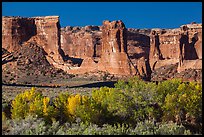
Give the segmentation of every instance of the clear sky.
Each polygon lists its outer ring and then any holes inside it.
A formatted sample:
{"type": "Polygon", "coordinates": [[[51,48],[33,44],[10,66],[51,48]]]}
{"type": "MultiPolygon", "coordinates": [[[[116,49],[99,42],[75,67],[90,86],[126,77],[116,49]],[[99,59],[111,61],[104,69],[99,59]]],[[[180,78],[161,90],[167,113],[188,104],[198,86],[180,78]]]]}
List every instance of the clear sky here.
{"type": "Polygon", "coordinates": [[[148,28],[177,28],[184,24],[187,24],[193,22],[202,23],[202,2],[2,2],[2,16],[20,16],[24,17],[47,16],[56,15],[60,16],[60,21],[61,27],[70,26],[79,26],[94,25],[101,26],[104,20],[111,20],[109,21],[118,20],[122,20],[125,24],[127,28],[141,28],[139,29],[148,28]]]}

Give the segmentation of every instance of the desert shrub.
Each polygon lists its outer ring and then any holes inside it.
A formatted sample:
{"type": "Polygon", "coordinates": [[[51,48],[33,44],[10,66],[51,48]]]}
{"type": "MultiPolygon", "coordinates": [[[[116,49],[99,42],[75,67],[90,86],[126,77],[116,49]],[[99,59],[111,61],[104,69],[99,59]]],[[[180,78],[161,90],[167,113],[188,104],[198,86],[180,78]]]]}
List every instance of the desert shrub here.
{"type": "Polygon", "coordinates": [[[131,130],[130,134],[133,135],[154,135],[155,133],[154,132],[155,128],[156,128],[154,123],[152,122],[154,121],[145,120],[143,121],[137,122],[137,124],[134,129],[131,130]]]}
{"type": "MultiPolygon", "coordinates": [[[[194,117],[198,120],[202,118],[202,85],[198,83],[192,82],[186,83],[188,82],[183,82],[185,83],[180,84],[176,90],[170,94],[169,93],[167,94],[165,99],[164,104],[162,107],[164,112],[164,115],[163,120],[169,121],[170,120],[175,120],[176,116],[178,116],[182,119],[180,120],[185,120],[185,117],[186,113],[187,113],[194,117]]],[[[201,123],[201,120],[200,121],[201,123]]]]}
{"type": "Polygon", "coordinates": [[[92,93],[92,97],[95,102],[99,105],[103,115],[104,121],[111,123],[126,121],[126,123],[129,117],[130,117],[132,112],[131,106],[131,100],[121,91],[117,89],[105,87],[103,87],[98,90],[94,90],[92,93]]]}
{"type": "Polygon", "coordinates": [[[53,105],[52,107],[49,102],[50,102],[50,99],[47,97],[43,97],[42,93],[38,91],[37,92],[35,88],[31,88],[31,89],[26,91],[23,93],[18,94],[12,102],[12,106],[11,113],[12,113],[11,115],[12,119],[24,119],[26,116],[31,115],[35,116],[35,115],[39,117],[40,118],[44,118],[48,121],[49,121],[56,116],[56,110],[53,105]]]}
{"type": "Polygon", "coordinates": [[[65,122],[69,121],[69,113],[67,109],[68,97],[71,96],[67,93],[60,93],[53,101],[53,103],[56,109],[57,109],[56,116],[57,116],[56,119],[59,120],[60,124],[64,123],[65,122]]]}
{"type": "Polygon", "coordinates": [[[182,125],[178,125],[175,123],[171,122],[169,123],[165,123],[161,124],[163,123],[157,125],[157,126],[154,130],[154,134],[159,135],[188,135],[193,134],[189,131],[191,130],[186,130],[184,126],[182,125]]]}
{"type": "Polygon", "coordinates": [[[3,131],[2,135],[186,135],[193,134],[188,130],[186,130],[184,126],[175,124],[176,123],[157,123],[155,124],[151,121],[138,122],[136,127],[134,128],[133,128],[127,124],[121,124],[117,123],[113,125],[107,124],[101,125],[103,126],[98,126],[97,124],[89,123],[84,123],[83,121],[77,120],[75,122],[71,123],[65,123],[61,126],[58,121],[54,121],[50,124],[46,124],[44,120],[45,119],[34,117],[36,116],[27,116],[25,119],[9,121],[10,128],[6,131],[7,132],[3,131]]]}
{"type": "Polygon", "coordinates": [[[166,80],[158,83],[157,88],[157,96],[155,96],[155,101],[158,102],[159,105],[162,105],[164,103],[165,99],[165,96],[166,98],[167,94],[170,94],[176,91],[178,87],[182,82],[180,79],[173,79],[169,80],[166,80]]]}
{"type": "Polygon", "coordinates": [[[39,118],[35,116],[30,115],[23,119],[19,120],[13,119],[15,120],[9,120],[7,121],[7,125],[9,125],[9,130],[3,132],[2,134],[5,135],[54,135],[58,132],[60,131],[61,127],[59,123],[59,121],[55,121],[55,120],[50,123],[51,124],[46,124],[45,120],[43,118],[39,118]]]}
{"type": "Polygon", "coordinates": [[[88,96],[84,96],[83,94],[82,99],[82,101],[80,105],[79,104],[77,108],[76,109],[76,117],[80,118],[83,122],[94,123],[99,124],[101,123],[102,113],[102,112],[99,105],[90,97],[88,96]]]}
{"type": "Polygon", "coordinates": [[[128,135],[130,130],[129,126],[125,124],[115,124],[113,125],[105,124],[101,126],[96,125],[98,124],[88,123],[84,123],[83,121],[79,121],[71,124],[70,123],[66,123],[62,126],[60,128],[56,134],[61,135],[128,135]]]}
{"type": "Polygon", "coordinates": [[[39,134],[43,135],[43,132],[47,131],[46,130],[45,123],[42,119],[41,117],[41,119],[34,116],[28,115],[30,116],[28,116],[24,119],[16,120],[18,119],[10,120],[9,122],[10,126],[9,131],[2,133],[5,135],[30,135],[34,134],[37,135],[41,135],[39,134]]]}
{"type": "Polygon", "coordinates": [[[75,123],[71,124],[70,129],[69,127],[67,131],[66,129],[66,134],[71,135],[81,135],[85,134],[83,133],[88,127],[88,125],[82,122],[78,123],[75,123]]]}
{"type": "Polygon", "coordinates": [[[188,130],[186,130],[184,126],[175,124],[176,123],[160,123],[154,124],[153,121],[150,121],[146,120],[143,122],[138,122],[136,127],[134,128],[130,126],[127,124],[121,124],[117,123],[112,125],[108,124],[103,124],[102,126],[98,126],[97,124],[90,123],[88,124],[81,121],[72,123],[73,124],[67,123],[66,123],[62,126],[60,128],[56,133],[56,134],[61,135],[186,135],[193,134],[188,130]]]}
{"type": "Polygon", "coordinates": [[[12,102],[12,110],[11,108],[12,115],[12,119],[20,118],[21,119],[25,118],[29,113],[35,113],[40,116],[42,116],[43,115],[42,106],[43,105],[41,101],[39,101],[43,98],[42,93],[38,92],[35,91],[35,88],[30,89],[32,90],[28,90],[23,93],[18,94],[12,102]],[[33,105],[34,104],[36,105],[33,105]]]}
{"type": "Polygon", "coordinates": [[[127,133],[130,135],[187,135],[191,134],[190,130],[186,130],[184,126],[182,125],[178,125],[175,123],[170,123],[172,122],[168,123],[167,122],[159,123],[155,123],[154,121],[148,120],[144,120],[146,121],[141,122],[143,121],[138,122],[135,128],[128,128],[129,132],[127,133]]]}
{"type": "Polygon", "coordinates": [[[131,127],[129,127],[129,125],[122,123],[124,124],[120,124],[119,123],[112,125],[104,124],[101,129],[102,131],[102,135],[128,135],[132,132],[129,131],[131,131],[131,127]]]}
{"type": "Polygon", "coordinates": [[[116,83],[115,85],[117,89],[122,89],[123,93],[127,96],[128,96],[129,100],[131,100],[131,108],[133,112],[132,119],[131,121],[138,122],[142,120],[143,121],[146,119],[153,118],[158,121],[161,116],[162,115],[160,106],[158,104],[155,99],[155,95],[156,97],[158,95],[157,90],[157,86],[155,83],[151,82],[147,83],[148,82],[143,81],[136,77],[132,77],[134,78],[130,78],[127,82],[121,80],[116,83]]]}
{"type": "Polygon", "coordinates": [[[63,125],[59,127],[58,132],[57,130],[56,135],[83,135],[84,130],[89,127],[88,126],[88,125],[92,125],[91,123],[89,124],[83,122],[83,120],[82,122],[80,118],[76,118],[75,121],[71,122],[73,123],[67,122],[63,124],[63,125]]]}
{"type": "Polygon", "coordinates": [[[60,127],[59,122],[53,122],[52,125],[46,125],[44,121],[43,120],[38,118],[38,119],[26,117],[27,118],[20,121],[11,122],[12,128],[7,132],[3,132],[3,135],[188,135],[193,134],[188,130],[186,130],[184,126],[175,124],[176,123],[164,123],[156,125],[151,124],[151,121],[139,122],[136,128],[129,127],[128,125],[124,124],[117,124],[113,125],[105,124],[103,126],[99,126],[91,123],[87,124],[83,122],[75,123],[69,124],[71,123],[65,123],[61,126],[60,127]]]}

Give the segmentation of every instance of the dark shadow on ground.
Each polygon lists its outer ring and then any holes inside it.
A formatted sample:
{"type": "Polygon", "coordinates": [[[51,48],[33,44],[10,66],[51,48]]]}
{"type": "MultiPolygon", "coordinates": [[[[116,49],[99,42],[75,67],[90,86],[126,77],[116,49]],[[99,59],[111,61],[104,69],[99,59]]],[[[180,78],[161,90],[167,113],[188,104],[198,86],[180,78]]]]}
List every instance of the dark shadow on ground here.
{"type": "Polygon", "coordinates": [[[104,82],[97,82],[88,84],[73,86],[57,86],[59,85],[53,86],[46,86],[30,84],[29,85],[23,84],[18,84],[14,83],[12,84],[8,84],[2,83],[2,87],[3,85],[8,86],[12,86],[27,87],[33,87],[48,88],[58,88],[62,87],[66,88],[64,87],[69,88],[81,88],[79,87],[86,88],[98,88],[106,86],[107,87],[113,88],[115,83],[118,81],[106,81],[104,82]]]}
{"type": "Polygon", "coordinates": [[[99,82],[88,84],[87,84],[76,86],[68,87],[71,88],[81,88],[79,87],[88,88],[98,88],[106,86],[107,87],[113,88],[115,83],[118,81],[106,81],[104,82],[99,82]]]}

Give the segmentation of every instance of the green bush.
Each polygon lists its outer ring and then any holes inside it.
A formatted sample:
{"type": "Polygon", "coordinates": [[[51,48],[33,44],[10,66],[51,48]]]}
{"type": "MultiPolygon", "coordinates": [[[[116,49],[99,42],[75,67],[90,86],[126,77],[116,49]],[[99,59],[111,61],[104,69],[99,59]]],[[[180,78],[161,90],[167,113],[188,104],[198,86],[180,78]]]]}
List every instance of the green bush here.
{"type": "Polygon", "coordinates": [[[97,104],[101,110],[103,115],[104,121],[109,122],[107,123],[123,122],[127,122],[128,118],[130,118],[130,117],[132,113],[131,105],[132,107],[131,100],[123,92],[119,90],[114,88],[103,87],[98,90],[94,90],[92,93],[92,97],[93,99],[97,104]]]}
{"type": "Polygon", "coordinates": [[[163,104],[165,100],[165,96],[166,98],[167,94],[171,94],[176,91],[179,85],[183,83],[182,82],[180,79],[173,79],[164,81],[158,83],[157,87],[156,91],[157,89],[157,96],[154,97],[156,98],[154,98],[156,102],[158,102],[159,105],[163,105],[163,104]]]}
{"type": "Polygon", "coordinates": [[[60,123],[64,123],[68,121],[69,121],[70,118],[69,113],[67,109],[68,97],[71,96],[67,93],[60,93],[53,101],[53,103],[55,107],[57,110],[56,119],[59,120],[60,123]]]}
{"type": "Polygon", "coordinates": [[[134,122],[144,121],[146,119],[153,118],[158,121],[161,116],[161,111],[160,107],[157,102],[156,103],[155,97],[158,96],[157,90],[157,86],[156,84],[151,82],[147,83],[148,82],[143,81],[136,77],[133,77],[126,82],[121,80],[116,83],[115,85],[117,89],[122,89],[123,93],[128,97],[131,102],[131,105],[129,105],[130,109],[131,109],[133,114],[131,114],[132,116],[131,121],[134,122]]]}
{"type": "Polygon", "coordinates": [[[202,116],[202,85],[198,83],[192,82],[186,83],[188,82],[183,82],[185,83],[181,83],[175,91],[170,94],[169,92],[165,98],[165,99],[164,103],[162,107],[164,112],[164,115],[163,120],[170,121],[170,120],[175,121],[175,119],[178,115],[181,119],[181,120],[185,120],[186,119],[186,115],[187,113],[196,118],[197,120],[197,121],[201,122],[202,116]]]}
{"type": "MultiPolygon", "coordinates": [[[[202,84],[194,82],[184,82],[174,79],[161,82],[157,84],[152,82],[146,82],[134,77],[125,82],[121,80],[115,84],[115,88],[102,87],[92,91],[91,95],[72,94],[64,93],[60,94],[52,100],[49,97],[43,96],[41,92],[33,88],[17,95],[11,104],[11,117],[14,121],[19,120],[21,121],[29,116],[40,118],[46,123],[41,123],[40,131],[24,131],[24,129],[15,129],[17,134],[94,134],[146,134],[191,134],[187,129],[190,129],[194,133],[201,133],[202,125],[202,84]],[[178,125],[174,123],[168,123],[171,121],[176,122],[178,125]],[[75,122],[80,119],[81,122],[75,122]],[[164,123],[158,123],[162,121],[164,123]],[[47,128],[41,128],[45,126],[47,128]]],[[[4,111],[3,114],[4,133],[8,128],[7,124],[8,118],[4,111]]],[[[4,103],[2,108],[6,108],[7,105],[4,103]]]]}
{"type": "Polygon", "coordinates": [[[98,124],[100,125],[102,122],[101,120],[103,115],[102,114],[102,110],[100,108],[99,104],[96,104],[98,103],[94,101],[96,100],[92,100],[94,99],[88,96],[84,96],[81,98],[84,98],[81,103],[77,108],[75,114],[76,112],[76,117],[80,118],[83,122],[93,123],[98,124]]]}

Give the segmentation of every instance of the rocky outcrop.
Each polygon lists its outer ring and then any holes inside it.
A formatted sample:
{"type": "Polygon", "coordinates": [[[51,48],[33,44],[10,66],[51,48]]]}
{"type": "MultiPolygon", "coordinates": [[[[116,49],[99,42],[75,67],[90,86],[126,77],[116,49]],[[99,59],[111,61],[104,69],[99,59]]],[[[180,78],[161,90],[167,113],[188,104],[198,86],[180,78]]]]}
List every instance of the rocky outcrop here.
{"type": "Polygon", "coordinates": [[[107,71],[112,74],[129,75],[135,75],[136,73],[136,71],[132,63],[128,57],[127,52],[127,31],[125,26],[123,22],[121,21],[115,21],[111,22],[109,21],[105,21],[103,22],[102,31],[102,48],[101,63],[100,69],[104,71],[107,71]]]}
{"type": "Polygon", "coordinates": [[[68,56],[76,58],[95,57],[100,57],[101,55],[101,45],[102,33],[99,27],[97,26],[92,26],[78,27],[74,27],[68,26],[64,28],[61,28],[61,48],[64,52],[65,55],[68,56]]]}
{"type": "Polygon", "coordinates": [[[60,46],[60,31],[59,16],[48,16],[44,17],[35,17],[34,20],[35,18],[36,31],[37,35],[35,37],[31,37],[34,38],[29,41],[35,41],[37,44],[42,46],[42,47],[48,55],[49,56],[56,62],[61,63],[63,63],[62,57],[60,54],[61,47],[60,46]]]}
{"type": "Polygon", "coordinates": [[[65,54],[67,56],[75,58],[79,58],[83,59],[82,65],[78,65],[82,68],[71,68],[73,69],[68,71],[71,73],[76,73],[75,70],[78,72],[84,72],[83,70],[89,71],[93,70],[106,71],[113,74],[131,74],[130,72],[124,73],[126,71],[135,71],[134,67],[128,57],[127,52],[127,34],[126,36],[127,31],[124,25],[121,21],[117,21],[113,22],[105,21],[102,27],[95,26],[77,27],[66,27],[61,29],[61,47],[65,54]]]}
{"type": "Polygon", "coordinates": [[[145,30],[137,29],[132,29],[132,28],[127,30],[127,52],[130,59],[134,66],[137,70],[141,77],[145,78],[146,79],[150,79],[151,73],[151,71],[149,63],[149,57],[150,43],[150,39],[149,35],[151,31],[150,29],[143,29],[145,30]]]}
{"type": "Polygon", "coordinates": [[[73,28],[65,28],[66,32],[62,32],[62,48],[67,56],[71,56],[75,58],[82,58],[83,62],[81,63],[80,67],[74,67],[67,71],[70,73],[82,73],[94,71],[98,70],[99,71],[103,71],[107,72],[111,74],[122,75],[135,75],[136,71],[132,63],[128,57],[127,52],[127,34],[126,36],[127,31],[122,21],[114,21],[112,22],[108,21],[104,21],[101,28],[97,27],[87,26],[85,28],[77,29],[78,31],[73,30],[73,28]],[[71,40],[68,42],[65,40],[71,40]]]}
{"type": "Polygon", "coordinates": [[[2,65],[2,79],[4,84],[19,84],[23,85],[32,84],[43,85],[41,84],[46,83],[46,85],[52,84],[52,82],[56,79],[66,79],[71,77],[70,75],[65,73],[61,70],[60,69],[56,69],[53,65],[50,64],[46,58],[46,53],[44,49],[40,46],[33,43],[25,42],[17,51],[13,52],[9,52],[5,50],[3,50],[4,52],[2,56],[8,58],[4,58],[5,63],[3,64],[2,65]]]}
{"type": "MultiPolygon", "coordinates": [[[[183,64],[184,60],[193,60],[197,62],[201,62],[196,60],[202,60],[202,25],[200,24],[188,24],[186,25],[182,25],[179,29],[167,30],[152,30],[152,32],[150,36],[151,41],[150,44],[150,54],[149,56],[151,69],[153,70],[157,68],[159,68],[165,65],[168,65],[178,63],[178,71],[181,71],[183,64]]],[[[201,69],[201,64],[197,65],[196,69],[201,69]]],[[[192,67],[190,64],[189,68],[192,67]]],[[[190,61],[186,61],[184,62],[188,62],[190,61]]],[[[185,69],[187,69],[186,66],[185,69]]]]}
{"type": "Polygon", "coordinates": [[[187,50],[186,53],[186,60],[190,60],[201,59],[202,61],[202,24],[191,23],[193,24],[188,24],[186,25],[188,29],[189,43],[189,45],[186,50],[187,50]]]}
{"type": "Polygon", "coordinates": [[[104,74],[117,75],[124,75],[129,76],[138,75],[145,79],[150,80],[166,79],[158,72],[164,68],[171,68],[167,75],[164,77],[172,78],[177,76],[185,78],[179,75],[192,70],[193,75],[195,70],[195,79],[197,80],[201,77],[200,72],[202,72],[202,24],[197,24],[195,23],[183,25],[179,28],[173,29],[135,29],[131,28],[127,29],[122,21],[104,21],[102,26],[96,26],[74,27],[68,26],[60,29],[59,16],[47,16],[43,17],[34,17],[30,18],[16,17],[2,17],[2,67],[5,71],[1,71],[7,73],[7,70],[14,68],[19,65],[23,66],[15,63],[20,61],[23,64],[31,64],[38,66],[40,62],[33,64],[32,57],[28,58],[32,48],[35,48],[35,54],[39,54],[38,51],[41,52],[37,59],[40,60],[40,56],[46,57],[42,59],[49,64],[44,66],[60,69],[69,74],[79,74],[100,72],[104,72],[104,74]],[[26,60],[20,59],[16,55],[23,56],[19,54],[26,54],[26,60]],[[21,52],[20,50],[28,51],[28,53],[21,52]],[[37,51],[36,46],[42,49],[37,51]],[[25,50],[27,46],[29,50],[25,50]]]}
{"type": "Polygon", "coordinates": [[[170,79],[177,78],[181,79],[185,81],[195,81],[202,82],[202,69],[197,69],[193,68],[187,69],[184,70],[179,73],[177,72],[178,64],[177,62],[176,64],[166,65],[156,69],[152,72],[151,77],[151,81],[161,81],[170,79]]]}
{"type": "Polygon", "coordinates": [[[22,43],[28,40],[33,36],[36,35],[36,29],[35,22],[33,18],[29,18],[15,17],[3,17],[2,20],[2,48],[3,48],[9,51],[9,52],[13,52],[19,49],[20,48],[22,43]]]}
{"type": "Polygon", "coordinates": [[[10,52],[13,52],[19,50],[21,46],[24,42],[31,42],[41,46],[45,51],[49,57],[53,58],[54,61],[60,63],[58,62],[63,63],[62,57],[60,54],[60,31],[59,16],[48,16],[44,17],[35,17],[31,18],[15,17],[3,17],[2,20],[2,47],[6,49],[10,52]]]}

